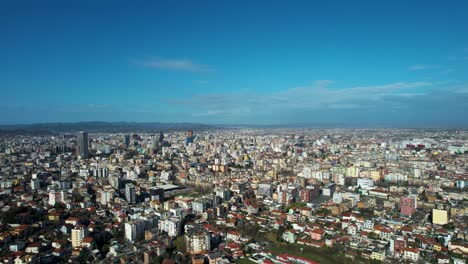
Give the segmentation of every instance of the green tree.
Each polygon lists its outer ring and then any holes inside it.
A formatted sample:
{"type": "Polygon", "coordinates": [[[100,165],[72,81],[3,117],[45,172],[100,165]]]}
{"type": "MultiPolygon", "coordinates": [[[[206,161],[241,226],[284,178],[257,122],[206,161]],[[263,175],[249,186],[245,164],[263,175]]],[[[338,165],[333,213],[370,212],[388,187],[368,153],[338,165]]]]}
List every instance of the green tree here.
{"type": "Polygon", "coordinates": [[[281,225],[276,233],[276,237],[277,241],[281,241],[282,237],[283,232],[284,234],[285,228],[283,225],[281,225]]]}
{"type": "Polygon", "coordinates": [[[174,243],[176,249],[184,254],[187,254],[186,241],[185,236],[181,236],[177,237],[174,243]]]}

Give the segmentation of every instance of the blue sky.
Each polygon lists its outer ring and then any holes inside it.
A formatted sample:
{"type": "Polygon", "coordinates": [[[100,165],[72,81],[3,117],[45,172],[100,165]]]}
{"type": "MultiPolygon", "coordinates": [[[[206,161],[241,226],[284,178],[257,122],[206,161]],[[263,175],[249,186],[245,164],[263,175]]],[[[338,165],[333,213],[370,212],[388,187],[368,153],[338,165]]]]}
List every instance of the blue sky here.
{"type": "Polygon", "coordinates": [[[360,126],[415,127],[468,127],[468,95],[468,1],[108,1],[1,1],[0,6],[0,86],[2,93],[0,124],[22,123],[92,121],[195,122],[221,124],[339,124],[360,126]]]}

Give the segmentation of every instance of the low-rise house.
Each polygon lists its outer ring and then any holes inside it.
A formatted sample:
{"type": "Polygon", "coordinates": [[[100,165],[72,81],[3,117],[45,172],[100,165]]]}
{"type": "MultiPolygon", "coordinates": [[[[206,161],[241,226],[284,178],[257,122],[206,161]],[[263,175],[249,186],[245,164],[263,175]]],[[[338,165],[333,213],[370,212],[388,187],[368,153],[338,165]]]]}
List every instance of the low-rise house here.
{"type": "Polygon", "coordinates": [[[65,249],[60,248],[56,248],[52,251],[52,255],[56,256],[57,257],[64,257],[65,255],[65,249]]]}
{"type": "Polygon", "coordinates": [[[259,211],[259,206],[254,204],[251,204],[247,206],[247,212],[251,214],[257,214],[259,211]]]}
{"type": "Polygon", "coordinates": [[[354,224],[352,224],[348,227],[347,232],[350,235],[354,235],[352,236],[356,235],[358,230],[356,225],[354,224]]]}
{"type": "Polygon", "coordinates": [[[297,235],[295,230],[293,229],[289,229],[291,230],[286,230],[282,235],[282,239],[289,243],[295,243],[297,238],[297,235]]]}
{"type": "Polygon", "coordinates": [[[205,257],[206,262],[209,264],[217,264],[222,260],[222,256],[220,252],[218,251],[216,252],[212,252],[208,253],[205,257]]]}
{"type": "Polygon", "coordinates": [[[378,260],[381,261],[385,260],[385,250],[381,250],[377,249],[375,250],[373,250],[370,258],[374,260],[378,260]]]}
{"type": "Polygon", "coordinates": [[[94,239],[91,237],[86,237],[82,239],[81,245],[84,247],[89,248],[93,248],[94,246],[94,239]]]}
{"type": "Polygon", "coordinates": [[[310,232],[311,238],[311,239],[315,240],[319,240],[323,239],[323,238],[325,234],[325,230],[318,228],[319,229],[315,229],[310,232]]]}
{"type": "Polygon", "coordinates": [[[241,237],[241,236],[240,232],[232,230],[228,232],[227,231],[226,240],[231,241],[239,241],[241,237]]]}
{"type": "Polygon", "coordinates": [[[417,248],[406,248],[402,251],[404,252],[403,257],[406,261],[407,260],[415,262],[419,260],[419,249],[417,248]]]}
{"type": "Polygon", "coordinates": [[[41,247],[40,243],[32,243],[27,246],[25,251],[27,252],[25,253],[32,253],[37,254],[39,253],[40,245],[41,247]]]}
{"type": "Polygon", "coordinates": [[[21,241],[20,241],[13,243],[9,245],[9,247],[10,251],[17,252],[23,250],[25,247],[25,242],[21,241]]]}
{"type": "Polygon", "coordinates": [[[436,260],[437,258],[437,263],[440,264],[449,264],[450,262],[450,257],[444,254],[439,254],[438,256],[437,254],[436,260]]]}

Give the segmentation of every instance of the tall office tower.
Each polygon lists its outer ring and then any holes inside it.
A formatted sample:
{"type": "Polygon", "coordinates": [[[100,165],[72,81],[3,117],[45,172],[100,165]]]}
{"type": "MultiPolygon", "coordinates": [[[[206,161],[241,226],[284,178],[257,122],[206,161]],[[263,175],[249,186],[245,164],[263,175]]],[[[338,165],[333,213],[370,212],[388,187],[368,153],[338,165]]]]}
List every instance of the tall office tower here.
{"type": "Polygon", "coordinates": [[[125,186],[125,190],[126,198],[129,204],[130,203],[135,203],[136,199],[136,195],[135,186],[131,183],[127,183],[125,186]]]}
{"type": "Polygon", "coordinates": [[[130,134],[129,136],[128,134],[124,136],[125,147],[128,148],[129,148],[130,142],[130,134]]]}
{"type": "Polygon", "coordinates": [[[416,210],[416,206],[417,202],[416,201],[416,197],[412,196],[408,197],[401,197],[400,200],[400,213],[407,216],[412,216],[413,214],[416,210]]]}
{"type": "Polygon", "coordinates": [[[160,144],[160,142],[158,138],[153,138],[151,141],[151,147],[153,150],[157,150],[159,148],[160,144]]]}
{"type": "Polygon", "coordinates": [[[78,146],[79,154],[83,159],[87,159],[89,158],[88,139],[88,133],[83,131],[81,131],[80,133],[79,131],[77,142],[78,140],[78,146]]]}
{"type": "Polygon", "coordinates": [[[164,140],[164,135],[162,131],[160,131],[159,136],[159,141],[161,144],[164,140]]]}
{"type": "Polygon", "coordinates": [[[194,136],[193,135],[193,130],[188,130],[187,135],[186,141],[186,145],[190,144],[188,143],[193,143],[194,136]]]}

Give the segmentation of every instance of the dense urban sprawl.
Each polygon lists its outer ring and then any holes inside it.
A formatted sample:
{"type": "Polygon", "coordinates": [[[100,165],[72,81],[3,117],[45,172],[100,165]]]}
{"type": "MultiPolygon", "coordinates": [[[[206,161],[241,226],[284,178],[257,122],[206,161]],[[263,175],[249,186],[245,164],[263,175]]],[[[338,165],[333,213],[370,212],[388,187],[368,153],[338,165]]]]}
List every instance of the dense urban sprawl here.
{"type": "Polygon", "coordinates": [[[398,263],[466,263],[468,255],[467,231],[468,207],[467,132],[462,130],[322,129],[231,129],[224,130],[141,133],[63,133],[52,136],[34,136],[6,135],[0,138],[0,262],[5,263],[195,263],[398,263]]]}

